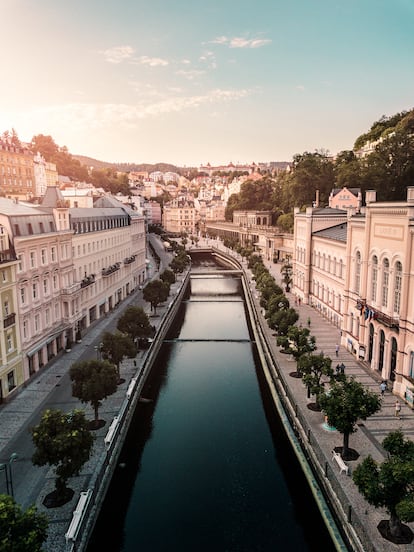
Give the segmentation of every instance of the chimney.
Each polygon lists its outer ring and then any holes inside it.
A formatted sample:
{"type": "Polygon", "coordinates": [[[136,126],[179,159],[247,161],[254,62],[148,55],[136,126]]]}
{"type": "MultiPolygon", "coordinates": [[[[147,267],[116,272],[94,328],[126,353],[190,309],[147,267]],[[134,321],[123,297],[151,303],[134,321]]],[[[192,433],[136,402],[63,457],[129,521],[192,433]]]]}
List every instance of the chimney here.
{"type": "Polygon", "coordinates": [[[376,202],[376,190],[368,190],[367,189],[365,198],[366,200],[366,205],[370,204],[371,203],[376,202]]]}

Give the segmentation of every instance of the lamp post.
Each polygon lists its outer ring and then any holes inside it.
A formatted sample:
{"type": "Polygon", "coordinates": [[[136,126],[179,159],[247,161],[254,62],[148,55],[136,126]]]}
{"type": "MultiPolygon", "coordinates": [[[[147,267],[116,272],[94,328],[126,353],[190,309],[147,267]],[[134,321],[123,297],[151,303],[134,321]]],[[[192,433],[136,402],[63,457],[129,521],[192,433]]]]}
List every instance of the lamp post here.
{"type": "Polygon", "coordinates": [[[12,472],[12,463],[17,460],[18,457],[17,453],[12,453],[7,463],[1,463],[0,466],[0,470],[4,470],[5,472],[6,484],[6,491],[13,499],[14,497],[13,479],[12,472]]]}

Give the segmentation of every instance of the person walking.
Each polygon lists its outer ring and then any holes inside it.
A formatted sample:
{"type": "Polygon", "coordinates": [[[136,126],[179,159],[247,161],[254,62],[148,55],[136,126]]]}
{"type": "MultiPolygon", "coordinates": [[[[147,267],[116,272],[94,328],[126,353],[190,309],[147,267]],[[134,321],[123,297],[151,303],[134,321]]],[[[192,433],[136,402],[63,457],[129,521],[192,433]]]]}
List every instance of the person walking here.
{"type": "Polygon", "coordinates": [[[387,385],[385,381],[382,381],[380,385],[380,390],[381,396],[384,396],[385,392],[387,388],[387,385]]]}
{"type": "Polygon", "coordinates": [[[336,357],[338,357],[339,353],[339,344],[336,344],[335,351],[336,357]]]}
{"type": "Polygon", "coordinates": [[[395,405],[395,417],[396,417],[400,418],[401,406],[401,405],[398,399],[397,398],[395,405]]]}

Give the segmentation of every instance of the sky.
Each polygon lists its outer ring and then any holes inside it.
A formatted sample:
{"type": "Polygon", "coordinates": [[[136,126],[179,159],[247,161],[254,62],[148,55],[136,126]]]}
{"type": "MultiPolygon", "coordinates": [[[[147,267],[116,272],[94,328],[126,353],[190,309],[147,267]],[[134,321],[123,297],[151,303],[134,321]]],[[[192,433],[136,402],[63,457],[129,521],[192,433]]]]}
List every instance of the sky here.
{"type": "Polygon", "coordinates": [[[172,163],[181,167],[276,161],[290,161],[295,154],[323,150],[333,154],[352,148],[356,138],[384,115],[388,116],[414,108],[414,0],[48,0],[0,0],[1,45],[0,54],[0,132],[14,128],[23,142],[38,134],[50,135],[59,146],[66,146],[70,152],[109,162],[172,163]]]}

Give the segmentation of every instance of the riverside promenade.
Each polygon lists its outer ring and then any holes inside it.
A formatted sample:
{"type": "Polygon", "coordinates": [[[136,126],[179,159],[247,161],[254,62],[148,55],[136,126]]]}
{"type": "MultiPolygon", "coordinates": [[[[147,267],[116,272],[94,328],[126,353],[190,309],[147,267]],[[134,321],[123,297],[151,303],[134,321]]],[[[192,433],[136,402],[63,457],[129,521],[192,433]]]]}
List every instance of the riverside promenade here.
{"type": "MultiPolygon", "coordinates": [[[[33,449],[28,428],[37,423],[43,410],[48,407],[70,410],[74,408],[84,408],[89,419],[93,417],[92,409],[71,397],[68,369],[72,363],[88,354],[93,358],[100,341],[100,336],[105,330],[112,331],[123,310],[114,310],[93,326],[80,344],[74,345],[72,351],[61,356],[9,402],[0,407],[0,462],[7,462],[13,452],[18,453],[18,459],[10,465],[13,475],[15,500],[25,508],[32,504],[36,505],[39,511],[45,512],[50,520],[48,540],[44,547],[46,552],[61,552],[69,550],[65,537],[81,492],[86,490],[104,451],[104,439],[111,421],[118,413],[130,381],[144,361],[145,351],[140,352],[136,359],[127,359],[122,363],[121,374],[125,381],[114,394],[103,402],[98,415],[108,423],[95,433],[96,439],[93,456],[84,467],[80,475],[70,480],[69,485],[75,492],[73,499],[61,508],[48,509],[43,506],[44,497],[54,489],[54,470],[47,467],[40,468],[32,465],[31,460],[33,449]],[[62,388],[67,390],[67,395],[50,400],[62,388]]],[[[343,494],[346,505],[345,514],[350,516],[350,531],[356,522],[364,527],[368,539],[358,550],[381,552],[408,552],[413,550],[413,544],[397,546],[383,539],[376,528],[380,520],[389,518],[387,514],[368,505],[358,492],[350,477],[340,473],[337,465],[332,462],[331,452],[334,447],[342,445],[342,436],[336,431],[327,431],[324,427],[323,414],[308,409],[307,405],[312,399],[307,399],[306,390],[301,380],[288,376],[296,367],[287,354],[282,354],[276,344],[276,338],[267,327],[267,337],[281,373],[289,389],[289,396],[294,398],[298,421],[307,426],[315,443],[321,465],[328,470],[329,482],[343,494]]],[[[414,440],[414,414],[406,405],[402,405],[401,419],[395,418],[394,413],[395,398],[388,390],[382,400],[382,410],[364,422],[350,438],[350,446],[361,454],[358,461],[348,463],[352,472],[357,463],[370,453],[378,462],[385,458],[381,443],[389,431],[401,428],[406,436],[414,440]]],[[[315,310],[305,305],[294,305],[294,296],[287,294],[300,316],[299,323],[305,324],[311,318],[311,333],[315,336],[318,350],[333,358],[333,362],[344,362],[346,374],[351,375],[373,390],[379,393],[379,381],[375,375],[343,348],[339,349],[337,361],[335,350],[339,337],[339,330],[334,327],[315,310]]],[[[136,291],[123,302],[122,308],[132,304],[142,305],[149,314],[149,307],[142,299],[142,293],[136,291]]],[[[250,284],[257,311],[260,315],[259,297],[246,264],[239,258],[250,284]]],[[[156,310],[159,316],[150,319],[157,328],[168,309],[167,305],[156,310]]],[[[276,280],[280,282],[280,265],[267,263],[267,267],[276,280]]],[[[176,293],[182,282],[181,277],[172,287],[172,294],[176,293]]],[[[4,492],[4,472],[0,472],[0,492],[4,492]]],[[[210,244],[224,251],[229,252],[219,241],[212,244],[210,239],[210,244]]],[[[158,273],[154,271],[148,277],[155,277],[158,273]]]]}

